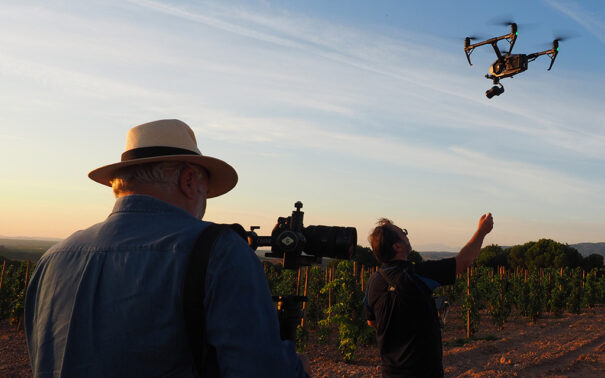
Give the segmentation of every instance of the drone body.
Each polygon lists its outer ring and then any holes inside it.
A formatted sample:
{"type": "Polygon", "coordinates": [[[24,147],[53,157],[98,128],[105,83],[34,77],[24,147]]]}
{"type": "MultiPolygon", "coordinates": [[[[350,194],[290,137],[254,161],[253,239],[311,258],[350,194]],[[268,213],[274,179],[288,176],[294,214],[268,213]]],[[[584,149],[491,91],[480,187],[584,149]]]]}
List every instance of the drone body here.
{"type": "Polygon", "coordinates": [[[511,77],[519,73],[526,71],[528,67],[528,63],[534,60],[541,55],[548,55],[551,59],[551,63],[548,70],[551,69],[559,50],[559,43],[560,38],[553,41],[552,49],[530,54],[511,54],[514,45],[518,35],[516,23],[509,23],[512,31],[508,34],[473,44],[471,44],[472,37],[465,38],[465,45],[464,49],[469,64],[472,65],[470,58],[472,51],[477,47],[488,44],[492,46],[497,56],[497,60],[490,66],[489,73],[485,77],[493,81],[494,86],[486,92],[486,97],[491,98],[494,96],[498,96],[504,92],[504,88],[500,82],[500,79],[511,77]],[[509,51],[501,52],[497,43],[501,40],[506,40],[509,44],[509,51]]]}

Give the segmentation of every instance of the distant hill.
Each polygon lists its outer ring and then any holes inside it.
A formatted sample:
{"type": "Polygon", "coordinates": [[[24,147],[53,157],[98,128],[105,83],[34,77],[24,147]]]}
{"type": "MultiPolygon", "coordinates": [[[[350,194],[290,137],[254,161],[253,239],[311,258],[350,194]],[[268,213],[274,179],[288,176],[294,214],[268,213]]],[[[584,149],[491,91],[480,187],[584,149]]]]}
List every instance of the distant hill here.
{"type": "Polygon", "coordinates": [[[423,259],[424,260],[437,260],[445,258],[453,257],[457,255],[457,252],[419,252],[419,253],[423,259]]]}
{"type": "Polygon", "coordinates": [[[600,242],[596,243],[584,243],[570,244],[570,246],[574,248],[584,257],[588,256],[592,254],[597,254],[603,256],[605,259],[605,242],[600,242]]]}
{"type": "Polygon", "coordinates": [[[57,240],[18,239],[9,238],[0,238],[0,256],[4,257],[11,260],[26,260],[37,261],[48,248],[57,243],[57,240]]]}
{"type": "MultiPolygon", "coordinates": [[[[570,244],[570,246],[574,248],[584,257],[586,257],[592,254],[597,254],[603,256],[605,259],[605,242],[600,242],[596,243],[584,243],[570,244]]],[[[455,256],[458,252],[419,252],[424,260],[435,260],[455,256]]],[[[511,247],[502,247],[505,249],[511,247]]]]}

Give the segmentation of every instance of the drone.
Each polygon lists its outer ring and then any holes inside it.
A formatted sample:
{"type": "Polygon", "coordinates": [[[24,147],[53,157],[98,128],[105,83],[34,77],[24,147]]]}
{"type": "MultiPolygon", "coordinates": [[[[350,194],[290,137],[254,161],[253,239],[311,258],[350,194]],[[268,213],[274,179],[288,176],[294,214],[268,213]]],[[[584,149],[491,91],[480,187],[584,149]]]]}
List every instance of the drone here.
{"type": "Polygon", "coordinates": [[[468,62],[472,66],[470,55],[476,47],[491,44],[498,58],[490,67],[489,72],[485,77],[492,80],[494,86],[485,92],[488,99],[498,96],[504,92],[504,88],[500,81],[501,79],[513,76],[527,70],[529,62],[533,61],[540,56],[545,55],[549,56],[551,60],[548,70],[551,70],[559,51],[559,42],[564,38],[557,38],[552,41],[552,49],[530,54],[511,54],[518,35],[517,24],[513,22],[506,22],[512,28],[510,33],[502,36],[496,37],[477,43],[470,44],[477,37],[466,37],[464,49],[468,62]],[[500,51],[497,43],[501,40],[506,40],[509,44],[509,51],[500,51]]]}

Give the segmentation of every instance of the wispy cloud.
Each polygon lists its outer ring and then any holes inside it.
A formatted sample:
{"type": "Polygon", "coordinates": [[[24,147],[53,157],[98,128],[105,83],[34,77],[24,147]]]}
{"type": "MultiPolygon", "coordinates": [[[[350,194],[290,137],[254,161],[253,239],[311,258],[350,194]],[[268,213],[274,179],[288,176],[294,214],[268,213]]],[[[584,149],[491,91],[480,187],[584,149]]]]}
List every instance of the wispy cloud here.
{"type": "Polygon", "coordinates": [[[439,174],[454,175],[473,182],[483,183],[484,190],[494,191],[499,197],[503,193],[522,193],[535,201],[555,205],[570,198],[598,198],[602,193],[602,189],[594,182],[536,164],[498,157],[457,146],[441,149],[386,137],[356,135],[348,132],[337,132],[324,129],[307,121],[294,121],[290,119],[229,119],[225,125],[216,125],[212,128],[205,127],[196,131],[203,135],[212,135],[213,139],[229,133],[230,129],[235,130],[245,126],[254,130],[254,135],[250,137],[242,135],[239,142],[254,145],[268,143],[267,146],[279,146],[284,152],[295,147],[309,151],[318,150],[356,157],[363,151],[364,159],[439,174]]]}
{"type": "Polygon", "coordinates": [[[587,30],[602,42],[605,42],[605,20],[600,20],[597,15],[587,10],[582,6],[584,2],[575,1],[573,2],[569,1],[547,0],[543,0],[550,6],[569,17],[575,21],[587,30]]]}
{"type": "MultiPolygon", "coordinates": [[[[487,104],[482,96],[469,89],[469,74],[464,73],[465,61],[442,50],[439,46],[432,48],[417,40],[409,40],[402,31],[390,36],[329,23],[292,14],[281,13],[266,15],[245,8],[219,4],[185,8],[147,0],[132,0],[135,4],[150,10],[181,18],[274,46],[276,53],[266,59],[283,59],[284,55],[291,58],[283,62],[284,67],[274,73],[291,83],[296,82],[302,66],[314,72],[299,84],[310,83],[320,90],[313,93],[309,84],[307,97],[302,96],[306,91],[299,86],[297,91],[290,91],[288,87],[278,88],[267,85],[259,86],[257,98],[303,109],[310,109],[352,118],[362,118],[364,106],[376,109],[387,108],[386,112],[393,118],[408,119],[424,119],[429,112],[444,125],[455,128],[495,128],[534,138],[539,138],[552,144],[579,153],[604,158],[605,141],[599,133],[584,133],[581,119],[574,119],[573,129],[561,119],[564,107],[553,105],[553,99],[544,96],[505,101],[493,101],[487,104]],[[356,93],[360,88],[345,85],[345,67],[351,71],[350,76],[373,78],[372,82],[364,82],[364,94],[356,93]],[[533,107],[524,106],[530,98],[533,107]],[[435,111],[435,103],[439,103],[439,111],[435,111]],[[536,111],[540,107],[549,111],[536,111]],[[445,63],[449,70],[442,70],[445,63]],[[287,68],[292,64],[299,68],[287,68]],[[373,93],[379,100],[372,98],[373,93]]],[[[251,66],[246,68],[250,76],[255,76],[255,69],[251,66]]]]}

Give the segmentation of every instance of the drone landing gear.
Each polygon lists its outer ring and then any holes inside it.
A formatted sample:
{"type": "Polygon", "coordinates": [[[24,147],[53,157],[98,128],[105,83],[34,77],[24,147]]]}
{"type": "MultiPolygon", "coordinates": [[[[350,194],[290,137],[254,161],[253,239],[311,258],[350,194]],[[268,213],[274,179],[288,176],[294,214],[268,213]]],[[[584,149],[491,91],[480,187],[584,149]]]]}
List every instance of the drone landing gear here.
{"type": "Polygon", "coordinates": [[[493,81],[495,85],[490,89],[486,91],[486,95],[488,99],[490,99],[495,96],[498,96],[504,93],[504,89],[503,85],[499,83],[499,79],[493,77],[493,81]],[[498,85],[500,86],[495,86],[498,85]]]}

